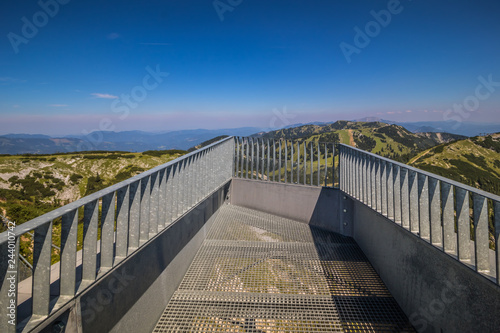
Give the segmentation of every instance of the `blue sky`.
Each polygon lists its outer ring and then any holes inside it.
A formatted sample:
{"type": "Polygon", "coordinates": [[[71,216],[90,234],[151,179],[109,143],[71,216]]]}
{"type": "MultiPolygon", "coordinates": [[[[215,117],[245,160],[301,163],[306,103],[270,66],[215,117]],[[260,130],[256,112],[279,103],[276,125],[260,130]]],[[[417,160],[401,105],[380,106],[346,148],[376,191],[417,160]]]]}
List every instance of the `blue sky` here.
{"type": "Polygon", "coordinates": [[[9,0],[0,3],[0,135],[8,133],[79,134],[96,130],[133,130],[159,131],[194,128],[221,128],[251,126],[270,128],[302,122],[354,119],[369,116],[400,121],[434,120],[500,122],[500,1],[468,1],[454,0],[436,1],[410,0],[370,1],[234,0],[88,1],[66,0],[17,1],[9,0]]]}

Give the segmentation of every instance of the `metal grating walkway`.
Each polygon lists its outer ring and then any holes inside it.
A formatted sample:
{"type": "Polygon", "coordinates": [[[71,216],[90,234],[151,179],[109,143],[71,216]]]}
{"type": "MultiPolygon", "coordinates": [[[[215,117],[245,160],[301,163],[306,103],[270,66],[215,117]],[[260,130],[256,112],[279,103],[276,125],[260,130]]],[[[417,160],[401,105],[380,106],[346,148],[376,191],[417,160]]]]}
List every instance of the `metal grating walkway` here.
{"type": "Polygon", "coordinates": [[[406,317],[388,291],[375,271],[353,239],[315,228],[299,222],[236,206],[226,205],[219,211],[213,226],[182,281],[157,324],[153,332],[250,332],[254,333],[273,332],[414,332],[406,317]]]}

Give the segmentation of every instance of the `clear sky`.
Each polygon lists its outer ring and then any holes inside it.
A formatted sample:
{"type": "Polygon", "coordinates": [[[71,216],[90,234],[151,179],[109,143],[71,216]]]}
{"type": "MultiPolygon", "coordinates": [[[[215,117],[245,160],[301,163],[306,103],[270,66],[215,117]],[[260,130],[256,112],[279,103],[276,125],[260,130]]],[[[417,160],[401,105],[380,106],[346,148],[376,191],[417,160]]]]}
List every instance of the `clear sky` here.
{"type": "Polygon", "coordinates": [[[14,133],[71,134],[110,129],[117,131],[134,129],[152,131],[198,128],[221,128],[251,126],[270,128],[301,122],[330,121],[371,116],[400,121],[438,120],[500,122],[500,0],[465,1],[461,0],[428,1],[420,0],[361,1],[347,0],[149,0],[145,1],[43,0],[6,0],[0,2],[0,134],[14,133]]]}

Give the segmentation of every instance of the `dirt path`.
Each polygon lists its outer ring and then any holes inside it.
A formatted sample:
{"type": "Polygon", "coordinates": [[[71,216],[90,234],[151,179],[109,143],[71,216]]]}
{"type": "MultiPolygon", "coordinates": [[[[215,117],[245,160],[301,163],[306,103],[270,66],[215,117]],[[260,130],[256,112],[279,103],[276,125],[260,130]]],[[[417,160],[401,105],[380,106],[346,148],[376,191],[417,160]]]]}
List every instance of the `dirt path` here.
{"type": "Polygon", "coordinates": [[[353,136],[353,132],[350,128],[348,131],[349,135],[350,145],[354,147],[356,147],[353,136]]]}
{"type": "Polygon", "coordinates": [[[421,155],[418,156],[408,162],[409,165],[416,162],[417,161],[422,157],[423,157],[429,153],[430,151],[431,150],[427,150],[426,152],[421,155]]]}

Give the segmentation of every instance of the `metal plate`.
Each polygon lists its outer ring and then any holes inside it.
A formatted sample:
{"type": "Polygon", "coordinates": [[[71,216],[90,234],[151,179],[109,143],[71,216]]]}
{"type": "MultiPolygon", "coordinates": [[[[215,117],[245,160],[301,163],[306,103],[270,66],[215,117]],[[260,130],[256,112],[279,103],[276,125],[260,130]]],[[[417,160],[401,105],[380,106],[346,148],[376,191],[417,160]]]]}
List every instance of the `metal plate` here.
{"type": "Polygon", "coordinates": [[[154,332],[365,332],[414,332],[406,317],[360,249],[352,238],[314,228],[302,223],[240,207],[227,205],[222,207],[213,226],[180,285],[157,324],[154,332]]]}

